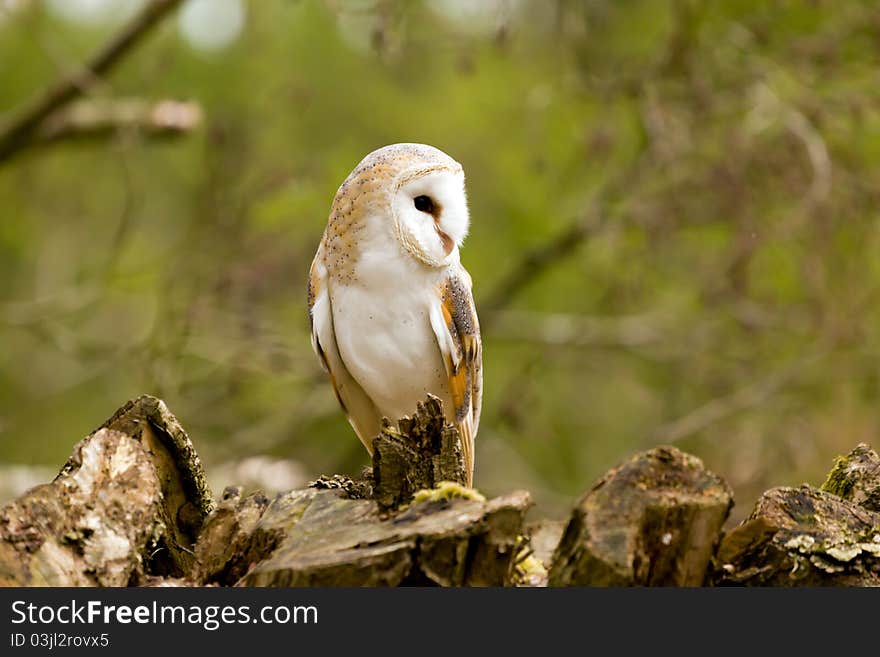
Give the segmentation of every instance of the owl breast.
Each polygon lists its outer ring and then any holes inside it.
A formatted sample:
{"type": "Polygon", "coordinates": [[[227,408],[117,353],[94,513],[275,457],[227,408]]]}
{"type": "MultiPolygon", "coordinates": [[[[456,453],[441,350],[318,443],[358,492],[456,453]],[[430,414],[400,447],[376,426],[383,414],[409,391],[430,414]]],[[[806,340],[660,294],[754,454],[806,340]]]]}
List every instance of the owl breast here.
{"type": "Polygon", "coordinates": [[[429,392],[442,398],[448,417],[452,406],[443,360],[430,321],[431,304],[437,302],[437,297],[431,293],[444,272],[427,268],[404,253],[390,235],[370,241],[370,248],[364,250],[353,267],[352,275],[332,281],[330,289],[334,328],[340,356],[352,376],[364,390],[382,415],[394,419],[414,413],[417,401],[423,401],[429,392]]]}

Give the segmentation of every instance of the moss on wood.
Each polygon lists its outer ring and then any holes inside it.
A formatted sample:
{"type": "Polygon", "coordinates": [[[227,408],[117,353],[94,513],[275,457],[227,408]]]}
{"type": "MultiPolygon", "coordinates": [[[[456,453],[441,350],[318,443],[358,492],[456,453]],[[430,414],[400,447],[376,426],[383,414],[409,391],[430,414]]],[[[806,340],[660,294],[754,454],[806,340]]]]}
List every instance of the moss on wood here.
{"type": "Polygon", "coordinates": [[[807,586],[880,586],[880,515],[831,493],[806,485],[797,488],[783,487],[771,489],[762,495],[748,519],[725,536],[719,548],[713,580],[716,585],[807,586]]]}

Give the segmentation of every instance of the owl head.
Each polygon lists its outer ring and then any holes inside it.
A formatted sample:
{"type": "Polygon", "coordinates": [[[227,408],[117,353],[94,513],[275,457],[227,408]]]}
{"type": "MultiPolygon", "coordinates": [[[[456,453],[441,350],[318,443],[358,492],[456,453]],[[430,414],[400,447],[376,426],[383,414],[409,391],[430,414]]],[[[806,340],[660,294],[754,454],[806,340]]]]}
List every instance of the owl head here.
{"type": "Polygon", "coordinates": [[[431,267],[443,267],[458,258],[458,250],[467,234],[469,225],[464,173],[461,165],[445,153],[429,145],[402,143],[383,147],[366,156],[341,185],[334,201],[330,219],[358,216],[364,221],[379,225],[390,233],[411,256],[431,267]]]}

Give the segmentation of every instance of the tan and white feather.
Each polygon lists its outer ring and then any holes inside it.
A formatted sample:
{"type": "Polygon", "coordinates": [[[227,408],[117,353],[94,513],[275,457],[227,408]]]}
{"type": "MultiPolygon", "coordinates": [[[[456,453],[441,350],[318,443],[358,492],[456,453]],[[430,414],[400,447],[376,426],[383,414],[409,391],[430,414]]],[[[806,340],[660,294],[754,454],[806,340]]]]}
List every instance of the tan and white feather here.
{"type": "Polygon", "coordinates": [[[437,148],[420,144],[396,144],[377,149],[362,160],[341,185],[333,201],[328,223],[311,267],[308,295],[313,347],[327,372],[337,397],[357,435],[370,453],[383,417],[395,419],[412,413],[429,392],[443,399],[447,419],[457,427],[461,435],[469,486],[473,477],[475,436],[479,425],[482,391],[482,360],[480,335],[470,276],[461,264],[458,251],[470,227],[462,166],[437,148]]]}

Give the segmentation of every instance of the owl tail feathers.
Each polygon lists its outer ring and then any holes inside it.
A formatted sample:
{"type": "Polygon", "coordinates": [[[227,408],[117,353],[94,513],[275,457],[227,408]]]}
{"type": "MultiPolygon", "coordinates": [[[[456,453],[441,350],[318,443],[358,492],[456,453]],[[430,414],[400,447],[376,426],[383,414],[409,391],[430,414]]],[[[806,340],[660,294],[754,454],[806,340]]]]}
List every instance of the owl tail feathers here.
{"type": "Polygon", "coordinates": [[[466,422],[457,423],[456,427],[458,431],[464,459],[465,481],[467,487],[473,488],[474,460],[474,437],[473,437],[470,423],[466,422]]]}

